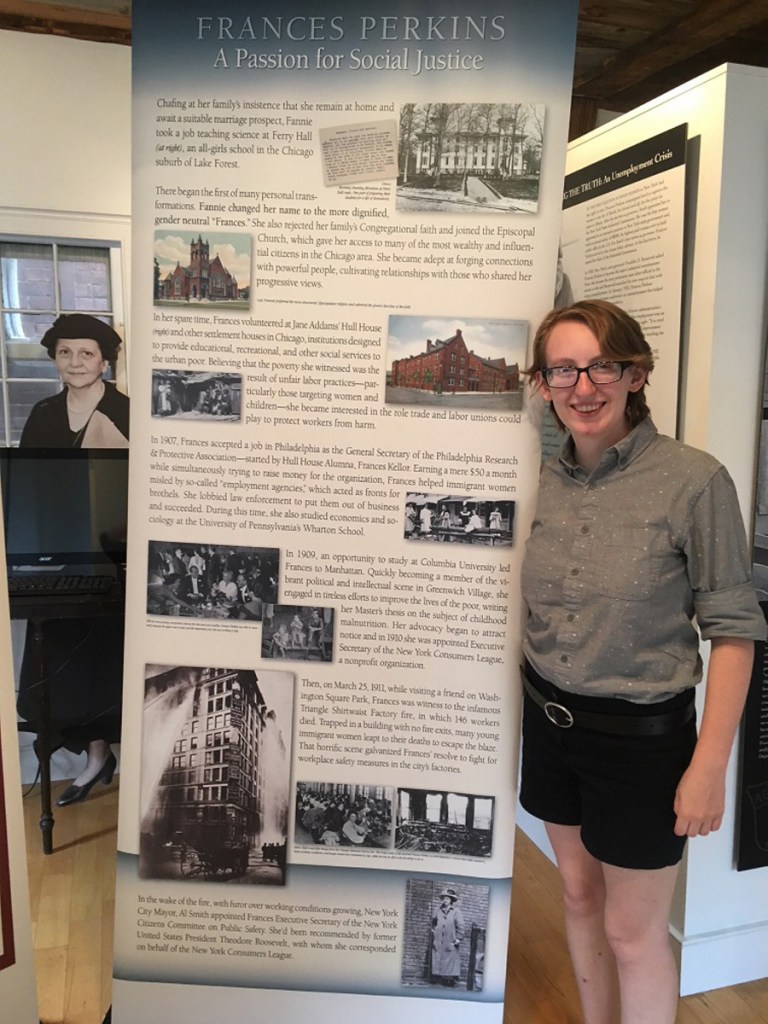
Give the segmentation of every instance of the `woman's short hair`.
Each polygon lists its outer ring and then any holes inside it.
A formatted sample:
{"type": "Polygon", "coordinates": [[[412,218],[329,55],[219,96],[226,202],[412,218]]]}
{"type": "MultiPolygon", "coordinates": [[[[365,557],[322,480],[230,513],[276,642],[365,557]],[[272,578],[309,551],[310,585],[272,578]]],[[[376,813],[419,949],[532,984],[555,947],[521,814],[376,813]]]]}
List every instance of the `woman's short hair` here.
{"type": "MultiPolygon", "coordinates": [[[[554,327],[563,322],[574,322],[584,324],[597,338],[601,354],[606,358],[631,362],[650,373],[654,366],[653,353],[638,322],[621,308],[606,300],[593,299],[580,301],[566,307],[554,309],[543,319],[534,336],[532,362],[522,373],[531,377],[531,387],[537,391],[541,383],[541,374],[547,368],[546,346],[554,327]]],[[[645,385],[638,391],[629,393],[627,397],[627,419],[631,429],[649,415],[650,411],[645,398],[645,385]]],[[[553,414],[560,428],[565,428],[553,408],[553,414]]]]}
{"type": "Polygon", "coordinates": [[[59,339],[89,339],[95,341],[99,346],[103,359],[109,362],[114,362],[122,342],[120,337],[114,329],[99,318],[86,314],[76,314],[60,315],[43,336],[41,343],[46,349],[51,359],[55,358],[56,345],[59,339]]]}

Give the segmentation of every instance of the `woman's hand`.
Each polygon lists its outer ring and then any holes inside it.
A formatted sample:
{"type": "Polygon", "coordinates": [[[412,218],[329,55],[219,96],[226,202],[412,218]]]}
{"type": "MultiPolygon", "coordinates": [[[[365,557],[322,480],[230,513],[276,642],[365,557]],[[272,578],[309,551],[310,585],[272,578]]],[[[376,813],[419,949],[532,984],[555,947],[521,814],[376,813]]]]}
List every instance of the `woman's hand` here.
{"type": "Polygon", "coordinates": [[[676,835],[692,837],[700,835],[704,836],[720,828],[724,811],[725,797],[725,784],[724,773],[716,768],[705,765],[699,766],[692,763],[681,778],[674,800],[674,810],[677,817],[674,830],[676,835]]]}
{"type": "Polygon", "coordinates": [[[726,770],[733,742],[739,723],[750,682],[754,645],[751,640],[715,637],[712,641],[703,714],[698,739],[690,765],[682,777],[675,796],[674,809],[677,817],[675,833],[681,836],[706,835],[720,828],[724,811],[726,770]]]}

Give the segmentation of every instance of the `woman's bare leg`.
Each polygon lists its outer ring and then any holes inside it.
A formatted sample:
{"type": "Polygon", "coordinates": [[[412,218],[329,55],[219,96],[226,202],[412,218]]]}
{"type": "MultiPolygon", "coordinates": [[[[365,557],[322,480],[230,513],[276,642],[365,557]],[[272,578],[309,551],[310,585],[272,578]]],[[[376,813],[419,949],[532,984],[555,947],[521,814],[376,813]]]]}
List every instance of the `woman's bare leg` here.
{"type": "Polygon", "coordinates": [[[622,1007],[621,1024],[674,1024],[678,1002],[679,982],[669,936],[669,919],[678,865],[655,870],[633,870],[603,865],[606,890],[605,930],[617,963],[622,1007]]]}
{"type": "Polygon", "coordinates": [[[566,931],[569,949],[581,1000],[585,1024],[618,1024],[620,1017],[619,987],[616,964],[605,930],[606,890],[602,864],[587,851],[582,843],[579,826],[547,825],[546,829],[555,853],[563,884],[566,931]]]}

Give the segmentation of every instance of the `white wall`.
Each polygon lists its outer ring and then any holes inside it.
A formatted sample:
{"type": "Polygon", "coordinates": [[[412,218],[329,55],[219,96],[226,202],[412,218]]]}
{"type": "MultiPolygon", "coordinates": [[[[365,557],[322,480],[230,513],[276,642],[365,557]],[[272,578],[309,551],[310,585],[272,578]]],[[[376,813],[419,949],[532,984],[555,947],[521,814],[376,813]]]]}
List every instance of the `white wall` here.
{"type": "MultiPolygon", "coordinates": [[[[765,289],[768,273],[768,71],[731,65],[719,68],[630,113],[618,117],[570,145],[567,166],[568,174],[679,124],[688,123],[688,137],[698,161],[695,202],[687,205],[694,218],[686,232],[693,243],[687,255],[688,292],[684,317],[681,440],[714,453],[727,466],[735,480],[748,530],[752,524],[757,441],[759,436],[766,329],[765,289]]],[[[673,914],[673,929],[681,944],[681,991],[686,994],[768,976],[768,868],[738,873],[733,868],[736,792],[735,751],[728,775],[728,811],[720,832],[689,843],[673,914]]],[[[531,838],[541,839],[534,827],[531,838]]]]}
{"type": "MultiPolygon", "coordinates": [[[[0,162],[0,234],[119,241],[122,248],[122,301],[116,304],[116,328],[127,339],[126,354],[130,360],[131,339],[128,322],[129,296],[131,176],[131,52],[129,47],[0,30],[0,66],[3,76],[4,100],[0,107],[0,136],[3,140],[3,158],[0,162]]],[[[70,778],[77,774],[76,761],[61,751],[52,758],[53,778],[70,778]]],[[[21,734],[23,779],[32,781],[37,763],[31,749],[32,734],[21,734]]],[[[13,622],[14,648],[17,662],[23,640],[25,623],[13,622]]],[[[121,360],[117,384],[124,390],[126,361],[121,360]]]]}
{"type": "Polygon", "coordinates": [[[0,66],[3,70],[4,101],[0,106],[0,131],[4,153],[0,168],[0,206],[127,216],[130,212],[130,47],[0,30],[0,66]]]}

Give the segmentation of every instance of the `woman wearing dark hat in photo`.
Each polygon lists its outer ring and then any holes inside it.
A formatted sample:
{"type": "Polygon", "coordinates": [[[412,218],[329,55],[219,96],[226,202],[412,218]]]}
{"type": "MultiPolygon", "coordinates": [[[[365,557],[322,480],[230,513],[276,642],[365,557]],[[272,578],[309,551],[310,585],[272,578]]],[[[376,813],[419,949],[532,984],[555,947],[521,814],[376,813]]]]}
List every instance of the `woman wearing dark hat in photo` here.
{"type": "Polygon", "coordinates": [[[460,957],[459,948],[464,937],[465,927],[463,916],[457,904],[458,896],[455,888],[448,886],[439,894],[440,905],[433,914],[431,932],[432,947],[431,952],[431,976],[433,982],[452,988],[458,983],[460,975],[460,957]]]}
{"type": "MultiPolygon", "coordinates": [[[[88,755],[83,770],[57,800],[58,807],[84,800],[96,782],[110,783],[117,764],[110,745],[120,741],[124,623],[121,615],[95,619],[50,619],[46,624],[46,654],[51,683],[51,716],[52,750],[60,746],[74,753],[88,755]]],[[[49,448],[128,448],[130,400],[102,377],[116,359],[122,341],[114,329],[96,317],[79,313],[59,316],[41,342],[57,365],[64,387],[57,395],[39,401],[31,410],[20,439],[20,447],[49,448]]],[[[34,728],[38,713],[37,680],[29,636],[25,645],[17,706],[20,716],[34,728]]]]}
{"type": "Polygon", "coordinates": [[[97,318],[86,314],[61,315],[43,337],[42,344],[56,364],[64,387],[58,394],[40,401],[32,408],[22,433],[20,447],[124,448],[128,446],[129,400],[112,383],[104,381],[103,376],[116,359],[122,341],[113,328],[97,318]]]}

